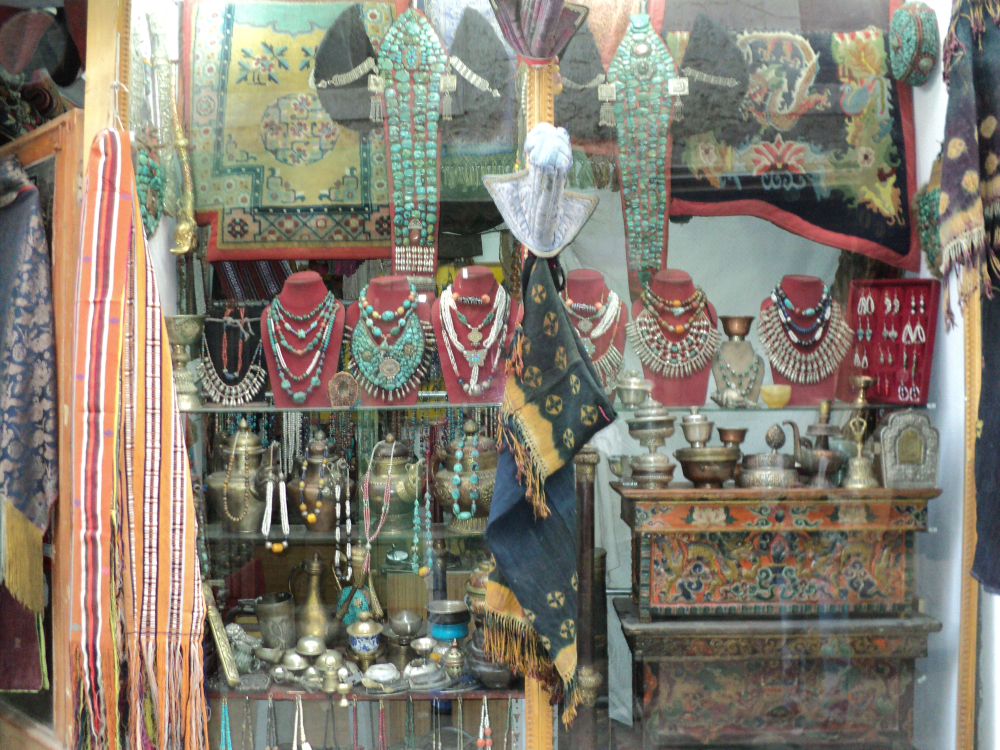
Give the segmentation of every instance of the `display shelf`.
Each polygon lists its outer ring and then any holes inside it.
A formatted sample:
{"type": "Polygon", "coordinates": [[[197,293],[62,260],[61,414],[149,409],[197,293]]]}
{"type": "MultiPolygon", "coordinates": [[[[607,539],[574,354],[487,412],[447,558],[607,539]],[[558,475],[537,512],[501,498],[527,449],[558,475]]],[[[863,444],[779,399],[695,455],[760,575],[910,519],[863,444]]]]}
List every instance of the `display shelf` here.
{"type": "MultiPolygon", "coordinates": [[[[390,404],[374,406],[286,408],[263,402],[254,402],[232,407],[213,404],[187,410],[181,409],[182,413],[195,414],[262,413],[287,413],[301,412],[318,413],[416,411],[443,409],[499,408],[501,403],[454,403],[447,401],[443,392],[421,392],[421,396],[427,394],[428,398],[415,404],[390,404]]],[[[773,409],[764,405],[748,409],[737,409],[725,408],[710,402],[699,407],[700,411],[708,413],[754,414],[763,412],[790,413],[815,412],[819,405],[789,406],[773,409]]],[[[937,408],[936,402],[917,407],[892,404],[869,404],[869,409],[893,409],[916,408],[933,410],[937,408]]],[[[850,412],[855,408],[852,403],[836,401],[830,409],[834,412],[850,412]]],[[[619,416],[632,414],[636,410],[616,405],[615,410],[619,416]]],[[[690,407],[672,406],[670,412],[685,411],[690,407]]]]}
{"type": "MultiPolygon", "coordinates": [[[[360,701],[405,701],[411,698],[416,701],[439,700],[457,700],[460,696],[463,701],[472,700],[480,700],[484,697],[489,700],[525,699],[525,691],[521,688],[502,690],[472,690],[462,693],[404,692],[387,695],[371,695],[364,693],[350,693],[347,697],[350,702],[356,699],[360,701]]],[[[282,689],[256,693],[208,691],[208,699],[230,698],[234,696],[245,697],[254,700],[266,700],[270,698],[276,701],[294,701],[298,696],[304,701],[327,701],[330,696],[322,691],[311,693],[304,690],[298,691],[282,687],[282,689]]],[[[340,693],[333,693],[335,703],[340,700],[340,693]]]]}
{"type": "Polygon", "coordinates": [[[722,501],[773,501],[801,502],[866,500],[875,501],[926,501],[937,497],[944,491],[939,488],[913,489],[878,488],[861,490],[838,488],[818,489],[809,487],[793,488],[741,488],[730,486],[719,489],[709,489],[695,488],[691,483],[678,483],[666,488],[653,490],[627,486],[620,482],[611,482],[610,486],[624,499],[648,502],[705,500],[722,501]]]}
{"type": "MultiPolygon", "coordinates": [[[[322,545],[337,544],[336,531],[323,532],[310,531],[302,524],[291,524],[288,538],[289,544],[304,543],[322,545]]],[[[266,541],[259,531],[248,534],[227,531],[221,522],[212,522],[205,525],[205,538],[211,541],[241,541],[262,544],[266,541]]],[[[432,539],[465,539],[484,535],[452,530],[444,523],[432,524],[432,539]]],[[[388,535],[384,532],[379,536],[379,541],[386,540],[411,539],[413,534],[412,529],[388,535]]],[[[275,521],[268,539],[273,542],[283,540],[279,524],[275,521]]],[[[353,525],[351,544],[361,544],[359,524],[355,521],[353,525]]],[[[348,541],[345,533],[342,533],[340,543],[342,544],[348,541]]]]}

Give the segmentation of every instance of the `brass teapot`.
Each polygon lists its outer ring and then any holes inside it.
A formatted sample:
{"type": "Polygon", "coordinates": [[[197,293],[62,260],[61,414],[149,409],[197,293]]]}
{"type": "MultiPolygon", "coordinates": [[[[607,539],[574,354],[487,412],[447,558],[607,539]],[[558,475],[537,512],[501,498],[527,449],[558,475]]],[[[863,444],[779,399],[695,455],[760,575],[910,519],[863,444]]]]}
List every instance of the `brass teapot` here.
{"type": "Polygon", "coordinates": [[[265,452],[260,437],[250,431],[247,421],[242,418],[236,432],[225,440],[221,446],[222,461],[221,468],[209,475],[206,483],[209,501],[228,532],[248,535],[260,532],[265,507],[263,487],[275,472],[270,460],[263,464],[262,459],[265,452]]]}
{"type": "Polygon", "coordinates": [[[420,493],[424,464],[423,459],[416,461],[408,447],[389,433],[375,449],[366,481],[358,483],[358,502],[362,504],[366,483],[372,516],[377,519],[381,514],[386,485],[389,484],[389,512],[379,538],[398,538],[412,536],[413,520],[413,503],[420,493]]]}
{"type": "Polygon", "coordinates": [[[450,441],[447,452],[438,445],[434,455],[435,466],[442,466],[434,475],[433,494],[441,507],[451,511],[457,503],[460,512],[454,515],[448,526],[450,530],[468,534],[484,534],[489,514],[498,460],[497,441],[481,434],[480,426],[475,420],[469,419],[463,425],[464,439],[450,441]],[[478,496],[473,504],[472,490],[478,490],[478,496]],[[478,457],[473,457],[473,450],[478,450],[478,457]],[[475,504],[475,513],[468,517],[472,509],[475,504]],[[456,473],[460,483],[455,485],[456,473]],[[475,474],[477,482],[473,484],[472,479],[475,474]],[[474,445],[473,439],[478,435],[478,439],[474,445]]]}
{"type": "Polygon", "coordinates": [[[815,439],[815,445],[801,437],[796,423],[787,420],[782,423],[791,426],[793,433],[794,457],[802,472],[811,478],[809,486],[813,488],[824,489],[833,487],[831,480],[842,468],[847,458],[844,454],[829,447],[829,438],[842,436],[842,431],[838,426],[829,424],[831,409],[831,401],[825,400],[820,403],[818,422],[807,426],[806,434],[815,439]]]}
{"type": "Polygon", "coordinates": [[[330,532],[336,527],[338,518],[336,504],[345,502],[348,495],[348,464],[343,458],[333,459],[328,457],[329,446],[324,432],[317,430],[307,446],[307,458],[303,459],[300,467],[303,471],[296,476],[288,477],[288,496],[294,507],[299,509],[304,519],[307,531],[330,532]]]}

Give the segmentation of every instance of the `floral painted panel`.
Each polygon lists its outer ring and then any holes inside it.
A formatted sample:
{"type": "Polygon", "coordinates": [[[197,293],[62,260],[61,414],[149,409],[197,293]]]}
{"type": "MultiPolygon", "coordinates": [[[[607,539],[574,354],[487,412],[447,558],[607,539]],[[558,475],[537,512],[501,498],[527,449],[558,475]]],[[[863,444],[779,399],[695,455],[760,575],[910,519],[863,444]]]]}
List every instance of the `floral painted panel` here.
{"type": "Polygon", "coordinates": [[[826,660],[788,661],[777,659],[744,661],[644,663],[644,747],[724,743],[768,739],[769,745],[788,743],[840,747],[857,743],[880,748],[909,748],[912,735],[912,704],[913,662],[888,659],[826,660]]]}
{"type": "Polygon", "coordinates": [[[648,561],[649,585],[649,609],[659,614],[766,614],[829,611],[889,612],[906,610],[912,595],[912,573],[908,564],[913,532],[762,531],[758,532],[656,534],[651,537],[648,561]]]}

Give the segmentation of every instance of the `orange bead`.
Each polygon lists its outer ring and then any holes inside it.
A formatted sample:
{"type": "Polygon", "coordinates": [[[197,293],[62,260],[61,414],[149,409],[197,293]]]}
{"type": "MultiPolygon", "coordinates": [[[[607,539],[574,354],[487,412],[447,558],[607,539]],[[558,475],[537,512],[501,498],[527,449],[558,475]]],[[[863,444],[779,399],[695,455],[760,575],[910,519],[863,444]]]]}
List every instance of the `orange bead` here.
{"type": "Polygon", "coordinates": [[[599,302],[598,301],[595,305],[596,310],[600,311],[603,307],[604,306],[603,303],[599,302]]]}
{"type": "Polygon", "coordinates": [[[567,297],[565,301],[565,304],[568,306],[572,306],[573,302],[573,300],[567,297]]]}
{"type": "Polygon", "coordinates": [[[476,744],[478,748],[483,748],[486,746],[486,742],[483,738],[478,738],[476,744]]]}
{"type": "Polygon", "coordinates": [[[683,333],[685,329],[683,325],[675,325],[673,328],[674,332],[678,334],[682,334],[683,333]]]}
{"type": "Polygon", "coordinates": [[[313,513],[309,513],[306,517],[306,521],[311,524],[315,523],[317,519],[316,520],[316,515],[313,513]]]}
{"type": "Polygon", "coordinates": [[[271,549],[275,554],[280,554],[284,549],[284,545],[280,542],[273,542],[271,549]]]}
{"type": "Polygon", "coordinates": [[[484,293],[481,297],[481,302],[482,300],[483,304],[487,304],[490,302],[490,298],[488,294],[484,293]]]}

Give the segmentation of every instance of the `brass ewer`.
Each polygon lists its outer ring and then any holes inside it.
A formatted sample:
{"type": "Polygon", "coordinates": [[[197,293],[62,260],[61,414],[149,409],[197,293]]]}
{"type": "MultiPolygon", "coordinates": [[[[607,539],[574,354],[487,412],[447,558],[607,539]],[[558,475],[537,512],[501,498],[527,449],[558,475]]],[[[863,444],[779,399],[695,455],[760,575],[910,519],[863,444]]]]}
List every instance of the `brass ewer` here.
{"type": "MultiPolygon", "coordinates": [[[[413,502],[420,493],[424,463],[423,459],[415,460],[409,448],[390,433],[375,449],[367,478],[368,494],[372,516],[377,518],[381,515],[386,485],[390,486],[388,515],[379,537],[380,539],[407,538],[412,535],[413,502]]],[[[363,503],[363,495],[366,482],[359,482],[359,503],[363,503]]]]}
{"type": "Polygon", "coordinates": [[[809,487],[824,489],[832,487],[831,478],[835,476],[844,464],[844,454],[829,448],[829,437],[839,437],[842,433],[840,428],[829,423],[832,403],[828,399],[820,402],[817,422],[807,427],[806,434],[816,440],[812,447],[804,438],[800,438],[798,425],[790,420],[782,422],[792,428],[794,440],[794,455],[803,472],[812,478],[809,487]]]}
{"type": "Polygon", "coordinates": [[[296,603],[295,613],[296,637],[313,636],[329,641],[333,639],[339,629],[339,622],[331,618],[328,608],[323,598],[321,586],[325,565],[319,553],[314,553],[313,558],[298,564],[289,572],[288,589],[295,596],[294,583],[298,574],[304,572],[308,577],[304,595],[295,597],[296,603]]]}
{"type": "Polygon", "coordinates": [[[470,513],[473,503],[471,494],[474,489],[478,490],[478,497],[475,502],[477,512],[470,518],[464,520],[455,515],[447,526],[450,530],[466,534],[484,535],[489,514],[498,459],[497,441],[482,434],[479,424],[470,418],[463,423],[464,441],[454,440],[449,443],[447,451],[439,445],[434,455],[434,464],[441,467],[434,475],[433,495],[444,509],[452,509],[456,502],[461,512],[470,513]],[[475,448],[479,453],[478,458],[473,457],[473,437],[479,435],[475,448]],[[459,496],[457,500],[453,497],[452,489],[457,489],[459,496]],[[460,485],[453,484],[457,472],[460,485]],[[478,484],[473,485],[471,480],[475,474],[478,484]],[[460,467],[456,473],[455,465],[460,467]]]}

